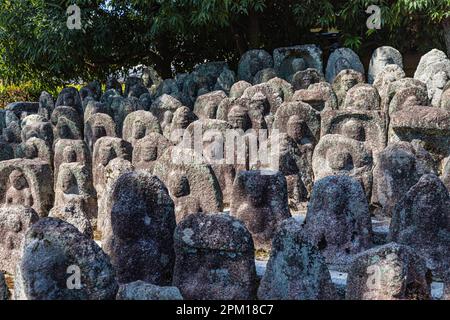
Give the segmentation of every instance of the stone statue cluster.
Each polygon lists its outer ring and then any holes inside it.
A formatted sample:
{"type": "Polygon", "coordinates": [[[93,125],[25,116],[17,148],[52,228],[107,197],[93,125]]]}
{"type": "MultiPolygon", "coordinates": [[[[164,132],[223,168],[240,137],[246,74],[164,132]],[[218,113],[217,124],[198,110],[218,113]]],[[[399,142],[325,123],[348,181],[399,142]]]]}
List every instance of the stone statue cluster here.
{"type": "Polygon", "coordinates": [[[225,62],[208,62],[197,66],[191,73],[179,74],[149,89],[143,79],[129,76],[124,86],[111,77],[104,87],[96,80],[79,89],[65,87],[56,98],[43,91],[38,102],[13,102],[0,112],[0,299],[118,299],[122,300],[209,299],[432,299],[431,282],[443,283],[441,299],[450,299],[450,58],[436,49],[422,56],[413,78],[405,76],[401,52],[389,46],[375,49],[367,73],[357,54],[345,47],[333,51],[324,64],[321,49],[313,44],[274,49],[273,55],[261,49],[245,52],[235,73],[225,62]],[[277,166],[250,161],[251,132],[265,132],[278,138],[277,166]],[[232,129],[242,133],[242,139],[230,151],[221,137],[232,129]],[[333,271],[347,274],[344,289],[333,280],[333,271]],[[257,270],[254,258],[269,257],[263,272],[257,270]],[[200,139],[185,139],[195,135],[200,126],[200,139]],[[244,158],[242,162],[219,161],[226,159],[244,158]],[[15,280],[8,290],[6,278],[15,280]],[[386,228],[381,233],[379,222],[386,228]]]}

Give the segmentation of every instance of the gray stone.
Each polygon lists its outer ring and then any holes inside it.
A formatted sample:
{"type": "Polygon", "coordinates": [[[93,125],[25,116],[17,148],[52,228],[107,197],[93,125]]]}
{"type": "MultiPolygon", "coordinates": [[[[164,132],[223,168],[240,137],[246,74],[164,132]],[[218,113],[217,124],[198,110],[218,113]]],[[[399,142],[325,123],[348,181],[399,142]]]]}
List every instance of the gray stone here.
{"type": "Polygon", "coordinates": [[[365,78],[364,74],[350,69],[345,69],[340,72],[335,78],[332,84],[332,88],[338,100],[338,106],[342,105],[344,101],[348,91],[353,87],[358,84],[362,84],[365,82],[365,78]]]}
{"type": "Polygon", "coordinates": [[[61,206],[55,206],[50,210],[49,217],[56,218],[64,221],[69,223],[77,228],[81,233],[85,234],[88,238],[93,238],[93,228],[88,215],[85,211],[82,205],[78,202],[70,202],[59,205],[61,206]]]}
{"type": "Polygon", "coordinates": [[[304,228],[305,239],[318,248],[329,264],[336,265],[340,271],[345,271],[351,261],[352,256],[370,248],[372,244],[372,228],[369,210],[367,201],[360,183],[356,180],[347,176],[329,176],[315,182],[308,208],[304,228]]]}
{"type": "Polygon", "coordinates": [[[135,144],[133,150],[133,166],[138,170],[144,170],[150,173],[153,173],[153,169],[156,162],[164,153],[166,149],[172,146],[172,142],[171,142],[161,134],[155,132],[151,132],[143,138],[138,140],[135,144]]]}
{"type": "Polygon", "coordinates": [[[380,110],[380,106],[381,102],[379,94],[376,88],[368,84],[357,84],[347,91],[345,98],[341,107],[341,109],[348,110],[380,110]]]}
{"type": "Polygon", "coordinates": [[[117,295],[116,300],[184,300],[178,288],[174,287],[162,287],[152,284],[144,282],[139,280],[134,282],[128,283],[120,286],[117,295]]]}
{"type": "Polygon", "coordinates": [[[214,91],[209,93],[199,96],[195,102],[193,111],[199,119],[215,119],[216,117],[218,107],[221,101],[227,97],[223,91],[214,91]]]}
{"type": "Polygon", "coordinates": [[[111,208],[106,217],[103,232],[104,250],[110,257],[115,268],[119,283],[126,283],[141,280],[158,285],[169,285],[172,280],[172,270],[174,261],[173,234],[175,227],[174,205],[164,184],[156,177],[144,172],[130,172],[122,175],[116,182],[113,188],[113,194],[111,208]]]}
{"type": "Polygon", "coordinates": [[[403,68],[403,58],[400,52],[396,49],[392,47],[388,46],[384,46],[378,48],[373,52],[369,66],[368,75],[368,83],[371,84],[374,82],[378,74],[383,70],[386,65],[390,65],[395,64],[403,68]]]}
{"type": "Polygon", "coordinates": [[[423,259],[415,253],[413,249],[406,246],[395,243],[390,243],[383,246],[373,249],[368,250],[356,256],[350,268],[347,280],[347,286],[346,299],[351,300],[427,300],[431,298],[431,280],[425,263],[423,259]]]}
{"type": "Polygon", "coordinates": [[[130,142],[133,147],[138,140],[143,138],[151,133],[162,133],[160,125],[158,122],[158,120],[151,112],[142,110],[138,110],[131,113],[125,118],[123,125],[122,134],[122,138],[126,141],[130,142]]]}
{"type": "Polygon", "coordinates": [[[190,215],[177,226],[174,236],[176,259],[174,271],[173,285],[179,288],[181,293],[185,299],[202,300],[247,300],[254,299],[256,295],[256,272],[254,258],[254,249],[251,234],[240,221],[228,215],[222,213],[208,214],[199,213],[190,215]]]}
{"type": "Polygon", "coordinates": [[[55,207],[65,207],[69,204],[75,204],[79,205],[89,221],[90,220],[94,226],[97,215],[97,196],[92,183],[92,174],[91,167],[80,163],[75,162],[71,163],[64,163],[60,166],[55,189],[55,207]]]}
{"type": "Polygon", "coordinates": [[[288,82],[285,80],[278,77],[275,77],[267,81],[267,84],[273,88],[278,94],[277,95],[281,97],[284,102],[292,101],[291,100],[294,93],[294,89],[292,85],[288,82]]]}
{"type": "Polygon", "coordinates": [[[92,160],[93,183],[99,197],[103,194],[105,186],[106,180],[106,173],[105,169],[108,164],[112,160],[116,158],[121,158],[132,162],[132,147],[130,143],[126,141],[119,138],[107,137],[103,137],[98,139],[95,145],[92,160]]]}
{"type": "MultiPolygon", "coordinates": [[[[84,165],[91,165],[91,157],[86,143],[82,140],[59,139],[54,146],[54,166],[53,164],[54,172],[54,176],[58,178],[59,169],[60,165],[64,163],[68,163],[77,162],[84,165]]],[[[57,180],[55,179],[55,185],[57,180]]]]}
{"type": "Polygon", "coordinates": [[[258,291],[258,298],[262,300],[333,300],[337,298],[334,286],[327,266],[324,259],[317,248],[308,243],[303,237],[300,223],[293,218],[287,220],[281,225],[274,238],[270,258],[265,272],[260,284],[258,291]]]}
{"type": "Polygon", "coordinates": [[[388,240],[411,246],[414,251],[426,259],[427,266],[432,270],[434,275],[441,275],[450,268],[450,258],[448,254],[450,247],[450,231],[449,227],[450,211],[450,197],[448,191],[442,182],[438,177],[432,174],[428,174],[422,176],[417,184],[413,186],[397,204],[394,208],[388,240]]]}
{"type": "Polygon", "coordinates": [[[372,169],[373,161],[371,149],[363,142],[338,134],[327,134],[322,137],[314,150],[312,165],[313,166],[314,176],[316,181],[330,175],[347,175],[356,179],[362,186],[366,194],[368,199],[370,199],[372,184],[372,169]]]}
{"type": "Polygon", "coordinates": [[[14,205],[22,205],[33,208],[37,212],[40,217],[46,216],[53,205],[54,194],[53,189],[53,174],[49,164],[38,160],[20,159],[15,159],[0,162],[0,203],[7,206],[14,205]]]}
{"type": "Polygon", "coordinates": [[[230,90],[229,94],[229,98],[231,99],[235,99],[240,98],[246,89],[252,86],[251,83],[242,80],[233,84],[230,90]]]}
{"type": "Polygon", "coordinates": [[[311,85],[317,83],[322,82],[325,80],[323,76],[319,70],[311,68],[309,68],[305,70],[298,71],[292,75],[290,82],[295,90],[306,89],[311,85]]]}
{"type": "Polygon", "coordinates": [[[378,74],[375,79],[373,85],[378,91],[379,94],[383,101],[385,100],[388,90],[390,84],[396,81],[406,77],[404,70],[398,65],[394,64],[390,64],[385,66],[378,74]]]}
{"type": "Polygon", "coordinates": [[[239,62],[238,71],[238,76],[239,80],[243,80],[252,83],[253,79],[257,73],[261,70],[268,68],[273,68],[273,60],[271,55],[267,52],[263,50],[255,49],[245,52],[241,57],[239,62]]]}
{"type": "Polygon", "coordinates": [[[330,54],[327,65],[326,70],[326,78],[327,82],[332,83],[337,75],[343,70],[347,69],[351,69],[361,73],[365,74],[364,67],[359,57],[354,51],[349,48],[338,48],[330,54]]]}
{"type": "Polygon", "coordinates": [[[218,181],[210,165],[203,159],[198,159],[192,160],[195,155],[195,151],[190,149],[178,147],[169,147],[155,164],[153,173],[164,182],[175,205],[175,213],[177,223],[182,220],[185,216],[199,212],[221,212],[223,209],[223,195],[218,181]]]}
{"type": "Polygon", "coordinates": [[[273,238],[277,229],[283,220],[291,217],[288,206],[288,194],[286,180],[280,172],[252,170],[253,171],[241,171],[237,173],[233,187],[230,209],[230,214],[243,222],[246,226],[252,235],[255,247],[257,249],[265,250],[266,252],[270,251],[273,238]]]}
{"type": "Polygon", "coordinates": [[[38,114],[45,118],[45,119],[50,120],[51,115],[55,107],[55,103],[51,94],[45,91],[43,91],[40,96],[39,99],[39,105],[38,114]]]}
{"type": "MultiPolygon", "coordinates": [[[[375,215],[391,217],[395,206],[411,187],[417,183],[422,175],[430,172],[430,168],[420,160],[420,150],[415,149],[413,145],[407,142],[399,142],[390,145],[377,155],[373,172],[373,183],[371,204],[374,208],[375,215]]],[[[422,152],[426,152],[424,149],[422,152]]]]}
{"type": "Polygon", "coordinates": [[[61,220],[53,218],[43,218],[31,226],[26,235],[24,244],[23,257],[16,271],[14,294],[15,300],[109,300],[114,299],[118,288],[113,268],[108,257],[96,243],[70,224],[61,220]],[[79,284],[74,280],[79,274],[81,289],[74,289],[70,286],[79,284]]]}
{"type": "Polygon", "coordinates": [[[422,56],[413,78],[422,81],[427,84],[428,91],[428,95],[432,105],[438,108],[445,84],[450,80],[450,59],[448,59],[445,53],[436,49],[434,49],[422,56]]]}
{"type": "Polygon", "coordinates": [[[116,137],[116,126],[114,121],[109,115],[102,113],[95,113],[85,120],[84,135],[85,142],[89,149],[92,154],[94,147],[97,140],[103,137],[116,137]]]}
{"type": "Polygon", "coordinates": [[[175,98],[166,94],[163,94],[163,95],[157,98],[153,103],[150,109],[150,110],[160,123],[164,120],[164,115],[166,111],[170,111],[172,114],[179,108],[183,106],[181,102],[175,98]]]}
{"type": "Polygon", "coordinates": [[[291,76],[297,72],[310,68],[317,69],[321,74],[323,73],[322,52],[318,46],[311,44],[300,45],[275,49],[273,53],[274,67],[280,77],[288,81],[290,81],[291,76]]]}
{"type": "Polygon", "coordinates": [[[334,110],[338,108],[338,102],[337,97],[333,91],[332,87],[329,83],[325,82],[320,82],[309,85],[308,89],[303,89],[295,91],[291,100],[294,101],[300,101],[308,104],[316,110],[320,112],[328,110],[334,110]]]}
{"type": "Polygon", "coordinates": [[[81,98],[79,93],[77,89],[73,87],[65,87],[67,88],[63,88],[59,94],[55,103],[55,107],[63,106],[67,107],[71,107],[75,109],[78,113],[80,115],[82,115],[83,111],[81,98]]]}
{"type": "Polygon", "coordinates": [[[30,226],[34,223],[39,220],[39,216],[37,214],[32,208],[21,206],[10,206],[6,207],[0,207],[0,270],[1,270],[13,275],[15,272],[16,264],[21,261],[22,255],[23,243],[25,236],[25,234],[30,226]]]}
{"type": "Polygon", "coordinates": [[[330,110],[321,113],[321,135],[334,134],[339,134],[365,143],[372,151],[374,157],[386,147],[387,139],[387,118],[383,112],[374,110],[375,111],[355,110],[330,110]]]}
{"type": "Polygon", "coordinates": [[[258,84],[262,83],[267,82],[271,79],[277,77],[277,73],[276,73],[275,69],[271,68],[266,68],[257,72],[253,79],[252,83],[254,84],[258,84]]]}

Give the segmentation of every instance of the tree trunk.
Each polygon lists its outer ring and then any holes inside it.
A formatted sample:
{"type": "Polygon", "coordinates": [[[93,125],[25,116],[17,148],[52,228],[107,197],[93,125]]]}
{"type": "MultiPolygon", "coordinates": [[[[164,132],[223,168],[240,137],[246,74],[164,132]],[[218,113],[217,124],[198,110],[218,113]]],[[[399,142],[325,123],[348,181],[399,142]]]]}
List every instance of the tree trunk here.
{"type": "Polygon", "coordinates": [[[443,30],[445,42],[446,43],[447,53],[447,54],[450,59],[450,18],[448,18],[443,21],[443,30]]]}

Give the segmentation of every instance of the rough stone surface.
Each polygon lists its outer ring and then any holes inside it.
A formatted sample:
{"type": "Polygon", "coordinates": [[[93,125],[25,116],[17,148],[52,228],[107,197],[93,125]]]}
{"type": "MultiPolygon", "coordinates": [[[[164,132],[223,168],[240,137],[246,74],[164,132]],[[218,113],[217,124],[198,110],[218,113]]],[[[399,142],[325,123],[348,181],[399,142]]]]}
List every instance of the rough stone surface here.
{"type": "Polygon", "coordinates": [[[332,52],[328,60],[325,74],[327,82],[332,83],[335,78],[341,71],[346,69],[350,69],[354,70],[363,74],[365,73],[364,67],[359,57],[354,51],[349,48],[339,48],[332,52]]]}
{"type": "Polygon", "coordinates": [[[254,299],[256,295],[256,271],[254,257],[254,249],[251,235],[242,222],[228,215],[222,213],[206,214],[198,214],[190,215],[177,226],[174,236],[176,259],[174,273],[173,285],[179,288],[184,299],[205,300],[211,299],[226,300],[237,300],[254,299]]]}
{"type": "Polygon", "coordinates": [[[316,181],[330,175],[348,175],[360,182],[369,200],[370,199],[372,183],[372,167],[373,163],[372,152],[365,143],[339,134],[329,134],[323,136],[314,150],[312,163],[314,175],[316,181]]]}
{"type": "Polygon", "coordinates": [[[28,231],[25,238],[22,262],[17,266],[14,295],[16,300],[114,300],[118,287],[113,268],[108,257],[96,243],[70,224],[61,220],[53,218],[43,218],[34,224],[28,231]],[[69,288],[68,284],[73,285],[77,282],[69,278],[77,275],[79,270],[81,288],[76,290],[69,288]]]}
{"type": "Polygon", "coordinates": [[[388,146],[383,151],[378,154],[373,171],[373,184],[371,204],[374,208],[375,214],[390,217],[395,206],[412,186],[415,185],[423,174],[430,172],[430,168],[422,161],[420,153],[427,153],[428,158],[430,155],[424,150],[416,150],[413,145],[407,142],[399,142],[388,146]]]}
{"type": "Polygon", "coordinates": [[[410,246],[419,254],[426,259],[427,265],[437,275],[444,273],[450,268],[450,258],[448,254],[450,247],[450,199],[449,192],[437,176],[430,174],[422,176],[418,182],[413,186],[397,204],[393,211],[393,216],[390,227],[389,237],[389,241],[393,241],[410,246]]]}
{"type": "Polygon", "coordinates": [[[364,252],[356,256],[350,268],[347,283],[346,299],[351,300],[418,300],[431,299],[430,277],[426,265],[423,259],[415,253],[413,249],[406,246],[395,243],[389,243],[389,244],[373,249],[364,252]]]}
{"type": "Polygon", "coordinates": [[[261,50],[256,49],[248,51],[242,55],[239,62],[238,71],[238,78],[247,82],[252,83],[253,79],[258,72],[266,68],[273,68],[273,61],[272,57],[267,51],[261,50]]]}
{"type": "Polygon", "coordinates": [[[332,84],[332,88],[337,98],[338,102],[338,106],[341,106],[344,102],[348,91],[353,87],[358,84],[362,84],[365,82],[365,78],[364,74],[350,69],[345,69],[340,72],[335,78],[332,84]]]}
{"type": "Polygon", "coordinates": [[[157,119],[151,112],[142,110],[138,110],[128,114],[124,121],[123,125],[122,134],[122,138],[126,141],[130,142],[134,146],[137,141],[154,132],[157,133],[163,133],[157,119]]]}
{"type": "Polygon", "coordinates": [[[0,203],[7,206],[12,205],[22,205],[33,208],[37,212],[40,217],[46,216],[53,205],[54,196],[53,185],[53,174],[49,164],[38,160],[20,159],[14,159],[0,162],[0,203]],[[41,183],[44,181],[48,183],[41,183]]]}
{"type": "Polygon", "coordinates": [[[329,271],[324,259],[317,248],[308,243],[303,237],[300,223],[293,218],[287,220],[281,225],[274,238],[270,258],[265,272],[260,284],[258,291],[258,298],[262,300],[333,300],[337,298],[334,286],[331,280],[329,271]]]}
{"type": "Polygon", "coordinates": [[[352,178],[347,176],[328,176],[314,183],[314,187],[308,207],[304,228],[304,232],[306,239],[319,249],[326,259],[327,263],[340,266],[345,269],[351,260],[352,256],[370,248],[372,244],[372,228],[369,211],[368,204],[362,188],[359,182],[352,178]]]}
{"type": "Polygon", "coordinates": [[[252,170],[254,171],[240,171],[237,175],[234,182],[230,210],[230,214],[243,222],[246,226],[252,235],[256,249],[261,249],[266,251],[270,250],[273,238],[277,229],[281,222],[291,216],[288,207],[288,195],[286,179],[280,172],[252,170]]]}
{"type": "Polygon", "coordinates": [[[103,246],[106,253],[111,257],[111,261],[115,268],[119,283],[126,283],[140,280],[159,285],[170,285],[172,278],[172,270],[174,261],[173,240],[173,234],[175,227],[174,205],[165,186],[159,179],[145,172],[129,172],[118,178],[113,188],[111,211],[107,214],[103,236],[103,246]]]}
{"type": "Polygon", "coordinates": [[[223,91],[214,91],[209,93],[199,96],[196,101],[194,105],[194,109],[193,110],[199,119],[215,119],[216,117],[218,107],[221,101],[227,97],[223,91]]]}
{"type": "Polygon", "coordinates": [[[323,73],[322,50],[318,46],[310,44],[296,46],[279,48],[278,48],[273,51],[274,67],[280,77],[288,81],[290,81],[291,76],[297,72],[309,68],[313,68],[317,70],[321,73],[323,73]]]}
{"type": "Polygon", "coordinates": [[[307,89],[310,85],[321,82],[325,80],[323,76],[319,70],[311,68],[307,68],[309,69],[298,71],[293,74],[290,81],[294,89],[294,90],[307,89]]]}
{"type": "Polygon", "coordinates": [[[113,119],[109,115],[102,113],[96,113],[88,117],[85,121],[84,134],[84,138],[88,147],[91,153],[93,152],[94,146],[97,140],[103,137],[109,136],[110,137],[116,137],[116,126],[113,119]]]}
{"type": "Polygon", "coordinates": [[[135,144],[133,149],[133,153],[132,162],[134,167],[138,170],[144,170],[152,174],[154,165],[159,158],[163,155],[166,149],[173,145],[168,139],[161,134],[155,132],[151,132],[143,138],[138,140],[135,144]]]}
{"type": "Polygon", "coordinates": [[[308,104],[318,111],[334,110],[338,108],[338,103],[337,98],[330,84],[325,82],[318,83],[312,84],[307,89],[303,89],[295,91],[291,100],[294,101],[300,101],[308,104]]]}
{"type": "Polygon", "coordinates": [[[153,284],[147,283],[139,280],[134,282],[133,282],[122,285],[120,285],[119,290],[116,297],[116,300],[184,300],[178,288],[174,287],[161,287],[153,284]]]}
{"type": "Polygon", "coordinates": [[[0,270],[8,272],[10,274],[14,274],[16,265],[21,259],[23,242],[28,228],[40,218],[32,208],[21,206],[9,206],[0,208],[0,270]]]}
{"type": "Polygon", "coordinates": [[[403,68],[403,58],[400,52],[396,49],[392,47],[388,46],[384,46],[378,48],[373,52],[369,66],[368,75],[368,83],[371,84],[374,82],[378,74],[383,70],[386,65],[390,65],[395,64],[403,68]]]}
{"type": "Polygon", "coordinates": [[[187,215],[199,212],[203,212],[207,213],[214,212],[221,212],[223,209],[223,195],[218,181],[211,166],[202,158],[194,160],[195,154],[194,150],[177,147],[169,147],[158,160],[154,167],[153,173],[157,176],[164,182],[175,205],[175,212],[177,223],[181,221],[187,215]]]}
{"type": "Polygon", "coordinates": [[[433,106],[438,107],[440,102],[441,96],[446,83],[450,80],[450,59],[448,59],[445,53],[436,49],[434,49],[422,56],[418,66],[414,75],[414,78],[422,81],[427,84],[428,91],[428,95],[433,106]]]}
{"type": "Polygon", "coordinates": [[[342,109],[347,110],[379,110],[381,101],[380,102],[380,97],[376,88],[368,84],[357,84],[350,89],[346,94],[342,107],[342,109]]]}

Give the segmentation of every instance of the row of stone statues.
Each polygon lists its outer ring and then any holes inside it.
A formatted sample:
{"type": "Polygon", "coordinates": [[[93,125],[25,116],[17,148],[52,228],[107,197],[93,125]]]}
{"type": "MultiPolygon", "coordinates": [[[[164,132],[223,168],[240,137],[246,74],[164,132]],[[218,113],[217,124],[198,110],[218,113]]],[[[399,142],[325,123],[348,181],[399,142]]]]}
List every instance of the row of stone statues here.
{"type": "Polygon", "coordinates": [[[38,102],[14,102],[0,112],[0,239],[0,270],[14,276],[14,299],[106,299],[148,296],[193,299],[335,299],[343,296],[332,281],[329,270],[349,272],[345,295],[349,299],[429,299],[431,280],[444,282],[448,291],[450,235],[450,59],[437,49],[422,56],[413,79],[405,76],[400,52],[388,46],[374,51],[367,76],[357,54],[344,47],[331,53],[324,74],[321,49],[312,44],[276,49],[272,55],[263,50],[251,50],[241,57],[237,75],[223,62],[210,62],[196,67],[191,73],[164,80],[157,88],[147,88],[141,78],[130,77],[123,88],[115,79],[108,79],[105,92],[97,80],[80,89],[64,88],[56,99],[44,91],[38,102]],[[75,290],[66,286],[67,267],[80,268],[82,287],[75,290]],[[267,148],[277,164],[251,160],[251,147],[267,148]],[[256,274],[255,252],[271,254],[264,274],[256,274]],[[374,229],[373,218],[390,221],[389,231],[380,236],[374,229]],[[225,137],[230,131],[238,134],[229,150],[225,137]],[[253,137],[265,133],[269,139],[254,143],[253,137]]]}

